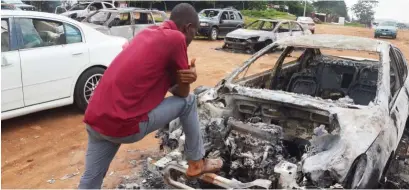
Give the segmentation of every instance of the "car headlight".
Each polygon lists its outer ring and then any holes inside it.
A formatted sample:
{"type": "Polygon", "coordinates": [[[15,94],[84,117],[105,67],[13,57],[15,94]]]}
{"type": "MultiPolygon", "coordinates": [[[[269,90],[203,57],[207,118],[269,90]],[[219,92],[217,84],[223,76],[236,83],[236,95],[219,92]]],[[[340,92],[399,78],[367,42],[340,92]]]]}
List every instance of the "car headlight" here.
{"type": "Polygon", "coordinates": [[[260,37],[253,37],[246,40],[249,42],[257,42],[260,37]]]}
{"type": "Polygon", "coordinates": [[[202,22],[201,21],[200,26],[209,26],[209,23],[202,22]]]}

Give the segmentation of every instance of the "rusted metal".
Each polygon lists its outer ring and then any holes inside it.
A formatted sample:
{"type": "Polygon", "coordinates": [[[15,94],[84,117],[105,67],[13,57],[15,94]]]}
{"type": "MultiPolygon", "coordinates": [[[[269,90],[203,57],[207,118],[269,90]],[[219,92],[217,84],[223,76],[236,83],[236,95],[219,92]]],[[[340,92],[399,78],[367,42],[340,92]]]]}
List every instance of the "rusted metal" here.
{"type": "MultiPolygon", "coordinates": [[[[272,182],[270,180],[258,179],[248,183],[243,183],[239,181],[235,180],[230,180],[212,173],[206,173],[202,175],[197,178],[208,183],[213,184],[222,188],[229,189],[244,189],[252,187],[263,188],[267,189],[271,186],[272,182]]],[[[173,163],[168,165],[167,165],[165,169],[164,170],[164,179],[167,184],[179,189],[195,189],[191,187],[176,180],[172,178],[171,174],[172,170],[175,171],[180,172],[181,174],[185,175],[187,168],[187,166],[183,166],[178,164],[173,163]]]]}

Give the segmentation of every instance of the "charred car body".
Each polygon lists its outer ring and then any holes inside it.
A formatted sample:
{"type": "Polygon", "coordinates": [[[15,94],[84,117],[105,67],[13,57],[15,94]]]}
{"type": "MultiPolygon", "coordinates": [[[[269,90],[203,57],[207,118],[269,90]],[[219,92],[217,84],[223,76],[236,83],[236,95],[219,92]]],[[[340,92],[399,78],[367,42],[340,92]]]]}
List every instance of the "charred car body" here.
{"type": "Polygon", "coordinates": [[[235,49],[247,51],[249,53],[253,53],[278,40],[291,36],[296,36],[309,35],[312,33],[307,29],[303,28],[301,24],[297,22],[288,20],[278,20],[264,19],[260,19],[248,25],[243,29],[238,29],[231,32],[226,35],[224,42],[223,49],[235,49]]]}
{"type": "Polygon", "coordinates": [[[75,4],[68,10],[62,7],[58,7],[55,9],[55,13],[59,12],[63,12],[61,14],[61,15],[69,17],[78,21],[80,21],[87,17],[89,14],[93,13],[98,10],[103,9],[115,8],[115,7],[112,3],[104,2],[80,2],[75,4]],[[62,9],[62,11],[57,10],[62,9]]]}
{"type": "Polygon", "coordinates": [[[400,50],[386,42],[356,37],[332,35],[311,35],[277,41],[258,52],[213,88],[200,87],[196,89],[201,127],[205,141],[206,157],[222,157],[224,161],[223,169],[217,174],[204,174],[199,178],[201,183],[195,186],[189,184],[183,176],[187,166],[183,156],[184,136],[178,120],[172,121],[167,128],[159,131],[157,135],[162,141],[161,147],[171,152],[157,161],[149,160],[151,171],[163,174],[165,182],[176,188],[200,188],[209,184],[225,188],[327,188],[332,187],[355,188],[377,188],[384,177],[404,130],[408,114],[408,68],[407,63],[400,50]],[[287,47],[271,66],[265,66],[275,56],[267,53],[278,46],[287,47]],[[361,58],[353,57],[352,52],[358,52],[361,58]]]}
{"type": "Polygon", "coordinates": [[[120,8],[106,9],[102,9],[91,14],[86,18],[82,22],[87,24],[104,33],[110,35],[118,36],[127,38],[129,40],[133,38],[138,32],[147,27],[158,24],[155,20],[153,14],[159,14],[162,21],[167,20],[167,16],[165,12],[161,11],[154,10],[150,10],[139,8],[131,8],[120,8]]]}

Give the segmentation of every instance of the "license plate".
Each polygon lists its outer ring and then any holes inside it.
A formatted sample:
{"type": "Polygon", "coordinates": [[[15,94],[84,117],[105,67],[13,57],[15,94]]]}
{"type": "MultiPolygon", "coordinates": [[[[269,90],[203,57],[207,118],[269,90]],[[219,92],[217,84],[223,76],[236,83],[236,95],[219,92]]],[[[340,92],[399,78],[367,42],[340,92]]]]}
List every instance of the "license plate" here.
{"type": "Polygon", "coordinates": [[[382,33],[382,35],[386,35],[386,33],[382,33]]]}

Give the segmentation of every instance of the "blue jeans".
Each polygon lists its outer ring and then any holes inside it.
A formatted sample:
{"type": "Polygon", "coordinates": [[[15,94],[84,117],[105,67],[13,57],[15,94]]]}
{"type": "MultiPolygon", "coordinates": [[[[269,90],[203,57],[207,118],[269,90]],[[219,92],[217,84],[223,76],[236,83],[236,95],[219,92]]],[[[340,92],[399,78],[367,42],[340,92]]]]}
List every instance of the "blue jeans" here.
{"type": "Polygon", "coordinates": [[[189,95],[188,97],[182,98],[174,96],[166,98],[154,109],[148,114],[149,119],[148,121],[139,123],[140,131],[139,133],[124,137],[119,138],[106,136],[94,131],[88,124],[86,127],[88,134],[88,145],[85,162],[85,171],[80,181],[78,189],[100,189],[104,178],[108,170],[109,166],[121,144],[126,143],[132,143],[137,142],[142,139],[148,134],[164,127],[174,119],[179,118],[183,128],[186,137],[186,141],[184,151],[188,160],[199,160],[204,157],[205,152],[204,150],[203,141],[198,119],[196,98],[195,95],[189,95]]]}

